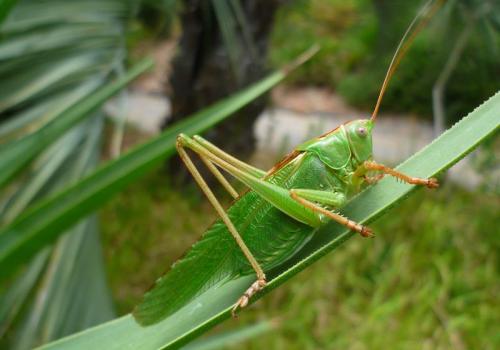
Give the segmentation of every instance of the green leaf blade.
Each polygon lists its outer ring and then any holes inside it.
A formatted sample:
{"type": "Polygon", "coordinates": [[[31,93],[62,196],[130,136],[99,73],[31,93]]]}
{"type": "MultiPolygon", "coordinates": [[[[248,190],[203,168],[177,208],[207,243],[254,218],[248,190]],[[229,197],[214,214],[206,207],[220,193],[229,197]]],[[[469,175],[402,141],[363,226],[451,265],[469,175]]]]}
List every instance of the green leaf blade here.
{"type": "Polygon", "coordinates": [[[33,133],[13,142],[3,145],[0,149],[0,167],[2,171],[0,174],[0,188],[6,185],[8,181],[46,147],[72,127],[98,109],[106,101],[139,75],[148,69],[152,67],[152,62],[149,58],[135,65],[127,74],[113,82],[103,87],[98,89],[70,107],[43,127],[33,133]]]}

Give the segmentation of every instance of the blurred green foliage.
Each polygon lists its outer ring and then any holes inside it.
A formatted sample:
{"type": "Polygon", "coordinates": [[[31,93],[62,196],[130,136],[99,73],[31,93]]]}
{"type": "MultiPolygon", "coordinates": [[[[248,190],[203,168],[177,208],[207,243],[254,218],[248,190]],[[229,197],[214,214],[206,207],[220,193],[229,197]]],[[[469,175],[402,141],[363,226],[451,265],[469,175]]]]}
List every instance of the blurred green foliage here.
{"type": "MultiPolygon", "coordinates": [[[[296,0],[281,9],[276,21],[271,52],[271,60],[274,65],[279,65],[314,42],[318,42],[322,47],[320,54],[293,77],[296,84],[316,84],[330,87],[336,90],[352,104],[369,110],[373,107],[388,66],[399,40],[418,10],[419,2],[398,2],[390,5],[396,9],[386,13],[381,23],[374,6],[375,1],[361,0],[296,0]]],[[[435,17],[427,29],[417,38],[391,82],[383,103],[383,109],[392,111],[411,112],[428,117],[432,116],[432,88],[445,63],[458,35],[465,24],[464,19],[453,9],[443,9],[435,17]],[[446,17],[446,11],[451,11],[451,16],[446,17]]],[[[498,90],[498,77],[500,73],[500,32],[496,29],[478,21],[461,59],[449,82],[446,94],[448,120],[453,123],[498,90]]]]}
{"type": "Polygon", "coordinates": [[[314,43],[318,43],[322,48],[312,62],[307,63],[302,67],[301,72],[295,73],[289,81],[298,84],[312,84],[325,85],[334,87],[342,80],[345,74],[361,64],[376,38],[376,19],[368,0],[310,0],[296,0],[281,8],[277,15],[273,33],[270,57],[272,64],[278,66],[295,56],[314,43]]]}
{"type": "MultiPolygon", "coordinates": [[[[272,317],[279,317],[283,324],[278,330],[254,339],[239,349],[282,348],[286,349],[323,348],[382,348],[390,343],[393,348],[420,349],[425,345],[431,348],[495,349],[500,343],[496,325],[500,322],[500,306],[495,300],[500,291],[498,287],[500,239],[492,230],[497,224],[500,201],[498,197],[489,193],[479,196],[448,185],[436,192],[424,189],[372,225],[378,236],[373,240],[356,238],[249,309],[242,313],[239,322],[227,322],[222,328],[227,330],[272,317]]],[[[168,188],[162,173],[156,173],[135,184],[107,205],[101,215],[108,276],[121,313],[129,312],[138,301],[144,289],[193,243],[216,216],[208,203],[193,193],[180,193],[168,188]]]]}

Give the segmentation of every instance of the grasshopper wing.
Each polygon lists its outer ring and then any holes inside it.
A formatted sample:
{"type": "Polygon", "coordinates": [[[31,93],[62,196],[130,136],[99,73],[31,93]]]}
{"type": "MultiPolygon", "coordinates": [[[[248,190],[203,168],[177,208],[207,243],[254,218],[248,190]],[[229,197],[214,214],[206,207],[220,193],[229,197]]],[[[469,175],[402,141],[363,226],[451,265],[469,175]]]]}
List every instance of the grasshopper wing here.
{"type": "MultiPolygon", "coordinates": [[[[135,319],[142,325],[146,326],[159,322],[211,288],[215,288],[237,277],[254,273],[251,267],[224,224],[218,219],[202,237],[187,253],[184,257],[174,264],[168,273],[157,280],[153,288],[145,294],[142,301],[133,312],[135,319]]],[[[233,204],[228,211],[229,216],[242,235],[250,249],[266,271],[284,262],[305,244],[311,237],[309,227],[292,219],[262,199],[254,192],[249,192],[233,204]]]]}
{"type": "Polygon", "coordinates": [[[169,272],[158,279],[152,289],[145,293],[142,301],[135,309],[133,314],[138,323],[145,326],[153,324],[158,322],[175,312],[190,301],[212,287],[222,284],[237,275],[239,259],[234,259],[234,253],[235,248],[230,235],[222,222],[217,221],[187,253],[183,258],[173,264],[169,272]]]}
{"type": "MultiPolygon", "coordinates": [[[[236,277],[253,274],[254,272],[225,225],[221,220],[217,220],[183,258],[173,265],[169,272],[157,280],[153,288],[145,294],[143,300],[134,311],[134,317],[142,325],[150,325],[158,322],[172,314],[188,303],[208,290],[221,285],[236,277]]],[[[314,229],[293,219],[266,201],[253,191],[249,191],[234,202],[227,212],[229,217],[264,270],[268,271],[282,263],[295,254],[311,237],[314,229]]],[[[287,160],[286,164],[275,172],[268,181],[282,184],[289,187],[295,184],[304,185],[301,181],[314,178],[298,170],[293,161],[287,160]]]]}

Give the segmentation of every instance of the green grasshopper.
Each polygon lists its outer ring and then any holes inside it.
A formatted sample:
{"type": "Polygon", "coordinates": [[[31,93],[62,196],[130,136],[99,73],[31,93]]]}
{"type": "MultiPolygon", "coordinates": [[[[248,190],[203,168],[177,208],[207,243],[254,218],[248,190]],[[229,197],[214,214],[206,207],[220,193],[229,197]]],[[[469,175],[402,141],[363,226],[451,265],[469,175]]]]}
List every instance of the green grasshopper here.
{"type": "Polygon", "coordinates": [[[369,185],[375,183],[385,175],[389,175],[407,183],[434,188],[439,187],[436,179],[423,179],[409,176],[373,161],[372,152],[372,132],[381,102],[389,81],[405,52],[435,6],[428,6],[415,18],[403,37],[395,53],[383,83],[371,118],[348,122],[325,134],[301,144],[270,170],[266,172],[241,161],[223,151],[200,136],[179,135],[177,139],[177,150],[184,163],[220,217],[182,259],[175,263],[169,272],[158,280],[154,288],[145,294],[143,302],[134,309],[135,319],[142,325],[151,325],[170,315],[209,289],[219,286],[235,278],[255,273],[256,279],[236,302],[232,310],[233,317],[238,309],[246,307],[253,295],[266,287],[266,272],[290,259],[307,243],[320,227],[332,220],[366,237],[373,236],[372,230],[335,212],[351,198],[369,185]],[[226,213],[190,158],[186,149],[193,150],[235,200],[226,213]],[[240,195],[226,179],[219,169],[228,173],[251,189],[240,195]],[[187,282],[184,276],[190,276],[187,282]]]}

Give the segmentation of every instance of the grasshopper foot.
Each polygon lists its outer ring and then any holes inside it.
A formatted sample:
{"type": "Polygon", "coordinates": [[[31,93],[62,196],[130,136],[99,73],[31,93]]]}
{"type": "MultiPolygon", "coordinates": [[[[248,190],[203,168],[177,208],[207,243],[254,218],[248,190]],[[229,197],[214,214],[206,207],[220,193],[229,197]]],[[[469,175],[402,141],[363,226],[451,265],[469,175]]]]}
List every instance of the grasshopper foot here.
{"type": "Polygon", "coordinates": [[[233,318],[236,319],[237,317],[236,311],[241,308],[242,309],[246,307],[251,297],[266,286],[267,283],[265,279],[259,279],[253,283],[238,300],[232,309],[231,313],[233,318]]]}
{"type": "Polygon", "coordinates": [[[426,180],[428,182],[425,184],[427,188],[434,189],[439,187],[439,183],[437,179],[435,178],[430,178],[426,180]]]}
{"type": "Polygon", "coordinates": [[[346,225],[349,228],[354,231],[359,233],[362,236],[371,238],[375,236],[372,230],[368,227],[361,224],[355,222],[351,220],[347,220],[346,225]]]}
{"type": "Polygon", "coordinates": [[[368,227],[361,225],[360,224],[361,228],[359,232],[363,237],[371,238],[375,237],[375,236],[372,230],[368,227]]]}

